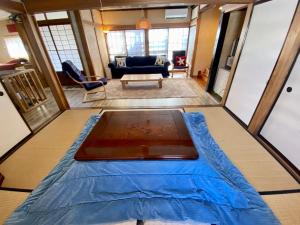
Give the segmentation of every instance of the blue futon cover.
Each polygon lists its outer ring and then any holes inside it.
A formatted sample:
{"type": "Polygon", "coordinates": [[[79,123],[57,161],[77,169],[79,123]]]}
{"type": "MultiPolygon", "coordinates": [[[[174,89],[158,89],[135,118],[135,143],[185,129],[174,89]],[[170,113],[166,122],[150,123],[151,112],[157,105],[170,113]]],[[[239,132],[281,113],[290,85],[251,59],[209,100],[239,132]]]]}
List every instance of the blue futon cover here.
{"type": "Polygon", "coordinates": [[[198,160],[142,161],[98,161],[80,162],[73,159],[74,154],[91,129],[99,119],[99,115],[90,118],[80,136],[75,142],[62,160],[32,193],[28,198],[11,216],[5,224],[51,225],[58,224],[106,224],[130,220],[193,221],[213,224],[232,225],[278,225],[278,221],[259,195],[238,170],[225,155],[210,135],[204,117],[202,113],[184,113],[183,116],[200,156],[198,160]]]}

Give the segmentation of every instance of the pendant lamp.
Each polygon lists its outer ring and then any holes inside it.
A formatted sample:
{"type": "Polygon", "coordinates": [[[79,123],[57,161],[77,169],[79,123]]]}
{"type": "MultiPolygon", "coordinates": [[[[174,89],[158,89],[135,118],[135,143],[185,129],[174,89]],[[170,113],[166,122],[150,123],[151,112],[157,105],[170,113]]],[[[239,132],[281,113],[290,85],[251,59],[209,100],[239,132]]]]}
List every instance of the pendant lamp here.
{"type": "Polygon", "coordinates": [[[145,29],[143,30],[151,29],[152,26],[150,21],[146,18],[145,19],[145,14],[143,10],[142,9],[143,15],[143,17],[136,22],[136,29],[145,29]]]}

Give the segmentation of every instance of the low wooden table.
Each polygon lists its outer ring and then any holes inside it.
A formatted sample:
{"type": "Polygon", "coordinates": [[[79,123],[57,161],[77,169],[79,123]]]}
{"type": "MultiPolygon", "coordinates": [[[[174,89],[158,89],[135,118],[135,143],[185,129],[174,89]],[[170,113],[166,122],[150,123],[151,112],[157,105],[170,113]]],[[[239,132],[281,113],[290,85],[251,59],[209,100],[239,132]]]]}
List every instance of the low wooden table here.
{"type": "Polygon", "coordinates": [[[104,112],[100,119],[80,147],[74,158],[77,160],[135,160],[180,159],[197,159],[198,155],[184,121],[182,114],[179,110],[156,110],[152,111],[110,111],[104,112]]]}
{"type": "Polygon", "coordinates": [[[120,81],[122,84],[122,88],[126,88],[126,84],[128,84],[130,82],[138,82],[153,81],[157,81],[160,89],[161,87],[162,89],[162,84],[163,78],[161,74],[126,74],[125,76],[124,74],[120,80],[120,81]]]}

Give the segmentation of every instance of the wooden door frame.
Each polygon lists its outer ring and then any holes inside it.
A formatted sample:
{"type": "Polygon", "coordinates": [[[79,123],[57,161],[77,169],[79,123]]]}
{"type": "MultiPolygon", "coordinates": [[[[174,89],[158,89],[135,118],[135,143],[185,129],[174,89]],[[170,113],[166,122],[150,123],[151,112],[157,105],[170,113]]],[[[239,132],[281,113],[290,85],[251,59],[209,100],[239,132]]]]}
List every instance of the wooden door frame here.
{"type": "Polygon", "coordinates": [[[227,82],[223,97],[221,103],[221,105],[225,107],[225,104],[231,87],[233,80],[239,61],[241,54],[242,51],[244,46],[248,31],[251,19],[254,6],[254,4],[248,4],[244,21],[242,29],[240,36],[239,41],[233,61],[229,76],[227,82]]]}
{"type": "Polygon", "coordinates": [[[58,106],[61,111],[63,111],[70,108],[67,100],[57,75],[52,64],[44,43],[43,42],[35,17],[27,14],[21,14],[22,21],[22,25],[27,36],[33,52],[32,53],[38,61],[39,66],[50,88],[58,106]]]}
{"type": "Polygon", "coordinates": [[[226,32],[227,31],[230,14],[230,12],[225,13],[223,12],[220,17],[219,22],[218,30],[217,31],[213,54],[210,66],[210,71],[208,76],[208,80],[205,88],[207,92],[209,92],[213,91],[213,87],[217,76],[218,68],[225,38],[226,32]]]}

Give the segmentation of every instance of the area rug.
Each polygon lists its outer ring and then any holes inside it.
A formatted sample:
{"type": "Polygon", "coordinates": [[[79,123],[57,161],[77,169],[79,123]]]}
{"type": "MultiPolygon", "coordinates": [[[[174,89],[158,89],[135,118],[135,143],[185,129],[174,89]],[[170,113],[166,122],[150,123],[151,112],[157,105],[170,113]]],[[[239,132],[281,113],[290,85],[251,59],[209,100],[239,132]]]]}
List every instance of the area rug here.
{"type": "Polygon", "coordinates": [[[135,99],[139,98],[143,99],[152,98],[189,98],[198,97],[202,91],[198,84],[197,84],[195,80],[191,79],[173,79],[164,79],[163,82],[162,88],[158,88],[158,82],[132,82],[127,84],[125,89],[123,89],[120,80],[110,80],[106,86],[107,96],[108,99],[135,99]]]}

